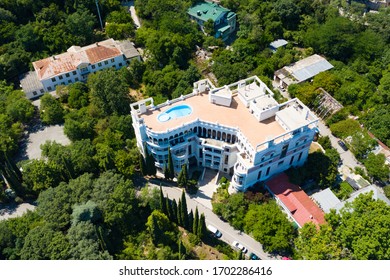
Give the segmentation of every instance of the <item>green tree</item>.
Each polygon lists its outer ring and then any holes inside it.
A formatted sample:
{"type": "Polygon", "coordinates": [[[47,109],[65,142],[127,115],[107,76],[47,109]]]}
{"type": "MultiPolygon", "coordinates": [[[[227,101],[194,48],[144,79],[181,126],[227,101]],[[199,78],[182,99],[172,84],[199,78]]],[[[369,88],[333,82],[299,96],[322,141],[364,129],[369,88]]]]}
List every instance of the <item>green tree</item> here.
{"type": "Polygon", "coordinates": [[[94,15],[90,13],[91,12],[84,8],[79,8],[76,12],[67,16],[66,21],[66,26],[68,33],[72,35],[73,39],[73,44],[82,46],[87,44],[92,41],[93,37],[93,31],[96,21],[96,19],[94,15]]]}
{"type": "Polygon", "coordinates": [[[271,201],[267,203],[259,205],[251,205],[244,219],[245,225],[245,230],[249,233],[253,235],[254,239],[262,243],[265,249],[270,252],[290,252],[292,248],[292,240],[295,234],[293,226],[275,202],[271,201]]]}
{"type": "Polygon", "coordinates": [[[86,203],[82,204],[77,204],[73,206],[73,210],[71,216],[72,219],[71,222],[72,225],[76,224],[82,221],[89,221],[95,224],[102,218],[102,214],[96,203],[90,200],[89,199],[86,203]]]}
{"type": "Polygon", "coordinates": [[[68,239],[71,246],[69,251],[71,259],[78,260],[108,260],[112,259],[108,252],[102,248],[100,239],[97,233],[97,228],[89,221],[80,221],[80,222],[71,226],[67,234],[68,239]]]}
{"type": "Polygon", "coordinates": [[[366,160],[363,162],[365,167],[366,167],[368,175],[374,179],[375,180],[377,180],[385,182],[389,180],[389,175],[390,171],[389,167],[385,163],[385,159],[386,161],[384,154],[379,154],[375,155],[374,153],[369,153],[366,160]]]}
{"type": "Polygon", "coordinates": [[[211,36],[214,36],[215,35],[214,22],[212,19],[208,19],[204,24],[203,29],[204,27],[204,31],[207,35],[211,36]]]}
{"type": "Polygon", "coordinates": [[[187,168],[186,164],[184,164],[178,176],[177,182],[179,187],[184,187],[186,188],[188,184],[188,179],[187,168]]]}
{"type": "Polygon", "coordinates": [[[85,107],[89,104],[89,99],[88,88],[86,84],[80,82],[76,82],[76,83],[68,85],[68,92],[69,96],[68,99],[68,103],[71,108],[78,109],[85,107]]]}
{"type": "Polygon", "coordinates": [[[61,180],[61,175],[59,166],[52,162],[46,163],[45,161],[33,159],[33,160],[23,163],[23,183],[26,189],[39,193],[40,191],[57,186],[61,180]]]}
{"type": "Polygon", "coordinates": [[[199,221],[197,234],[200,239],[202,239],[206,237],[207,231],[206,233],[206,228],[205,217],[203,213],[200,216],[199,221]]]}
{"type": "Polygon", "coordinates": [[[176,244],[177,229],[173,225],[166,215],[155,209],[148,218],[146,224],[147,230],[151,237],[154,244],[156,245],[160,244],[169,245],[176,244]]]}
{"type": "Polygon", "coordinates": [[[141,170],[142,175],[145,175],[143,176],[147,175],[147,172],[145,160],[143,156],[141,155],[143,154],[139,154],[138,159],[139,163],[138,163],[140,167],[140,172],[141,170]]]}
{"type": "Polygon", "coordinates": [[[167,174],[168,176],[164,178],[169,179],[173,179],[174,177],[174,168],[172,156],[170,148],[168,148],[168,161],[167,174]]]}
{"type": "Polygon", "coordinates": [[[108,69],[94,73],[88,77],[88,85],[90,89],[91,103],[101,110],[104,115],[110,115],[114,114],[119,115],[125,115],[129,113],[129,107],[131,100],[128,94],[128,88],[125,81],[112,69],[108,69]]]}
{"type": "Polygon", "coordinates": [[[192,229],[192,231],[195,235],[196,234],[198,233],[199,219],[199,214],[197,206],[195,211],[194,218],[192,229]]]}
{"type": "Polygon", "coordinates": [[[190,228],[189,227],[189,222],[188,211],[187,207],[186,198],[184,190],[182,191],[181,200],[181,208],[180,212],[181,216],[182,226],[186,229],[190,228]]]}
{"type": "Polygon", "coordinates": [[[41,97],[40,113],[42,122],[43,122],[50,125],[55,124],[62,123],[64,119],[64,111],[59,101],[54,98],[54,97],[47,93],[41,97]]]}

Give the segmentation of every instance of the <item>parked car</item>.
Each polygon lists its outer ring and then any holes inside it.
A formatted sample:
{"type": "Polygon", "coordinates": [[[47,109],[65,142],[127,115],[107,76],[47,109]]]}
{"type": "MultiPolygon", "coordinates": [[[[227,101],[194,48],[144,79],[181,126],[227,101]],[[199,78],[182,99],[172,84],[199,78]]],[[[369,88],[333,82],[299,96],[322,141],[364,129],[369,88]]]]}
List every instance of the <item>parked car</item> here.
{"type": "Polygon", "coordinates": [[[345,143],[341,140],[338,140],[338,143],[341,148],[345,151],[349,150],[348,149],[348,148],[345,143]]]}
{"type": "Polygon", "coordinates": [[[211,225],[207,225],[207,229],[211,232],[212,232],[215,237],[219,238],[223,235],[222,234],[218,229],[211,225]]]}
{"type": "Polygon", "coordinates": [[[252,254],[251,252],[249,256],[250,260],[261,260],[257,255],[252,252],[252,254]]]}
{"type": "Polygon", "coordinates": [[[244,253],[247,253],[248,251],[246,247],[245,247],[237,241],[233,241],[232,244],[233,247],[240,250],[244,253]]]}

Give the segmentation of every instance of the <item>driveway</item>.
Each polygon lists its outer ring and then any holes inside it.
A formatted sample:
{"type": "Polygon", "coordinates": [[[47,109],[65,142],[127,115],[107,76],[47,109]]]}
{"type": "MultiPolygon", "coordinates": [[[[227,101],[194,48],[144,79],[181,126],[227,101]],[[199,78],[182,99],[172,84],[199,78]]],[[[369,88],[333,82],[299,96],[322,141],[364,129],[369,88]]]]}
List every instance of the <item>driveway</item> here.
{"type": "MultiPolygon", "coordinates": [[[[218,229],[222,234],[221,240],[225,242],[230,245],[235,240],[239,241],[242,244],[248,249],[248,253],[253,252],[262,259],[267,260],[272,259],[276,259],[276,257],[270,255],[264,251],[261,244],[248,235],[244,233],[240,232],[236,230],[227,223],[220,220],[218,216],[213,213],[211,209],[205,206],[197,201],[195,196],[190,197],[186,193],[187,204],[188,210],[192,209],[194,213],[197,206],[199,213],[205,214],[206,224],[212,225],[218,229]]],[[[164,182],[162,182],[163,193],[171,199],[176,199],[177,202],[181,197],[182,193],[182,189],[176,187],[168,186],[164,186],[164,182]]],[[[148,186],[155,187],[160,187],[157,185],[149,182],[148,186]]]]}
{"type": "Polygon", "coordinates": [[[26,154],[28,159],[41,159],[41,152],[40,145],[45,143],[47,141],[54,141],[60,144],[66,145],[70,144],[70,140],[64,133],[64,129],[63,125],[55,125],[51,126],[42,126],[37,129],[33,132],[30,133],[27,141],[26,154]]]}
{"type": "Polygon", "coordinates": [[[135,24],[137,29],[142,26],[137,15],[136,14],[135,8],[134,5],[134,1],[128,1],[121,4],[124,6],[129,7],[129,11],[133,20],[135,24]]]}
{"type": "Polygon", "coordinates": [[[342,164],[339,170],[345,177],[349,175],[351,172],[351,168],[353,171],[355,167],[360,167],[364,169],[364,166],[358,162],[350,150],[345,151],[338,145],[337,141],[339,140],[337,137],[333,136],[330,130],[321,119],[318,124],[318,127],[322,136],[328,136],[330,139],[332,146],[337,150],[340,155],[342,162],[342,164]]]}
{"type": "Polygon", "coordinates": [[[10,204],[5,206],[0,204],[0,221],[5,220],[11,218],[19,217],[21,216],[29,210],[32,211],[34,210],[36,206],[32,204],[28,203],[23,203],[21,204],[10,204]]]}
{"type": "Polygon", "coordinates": [[[199,182],[199,187],[198,191],[196,195],[193,199],[210,209],[212,209],[211,199],[212,199],[213,194],[216,190],[217,186],[216,181],[218,173],[217,171],[209,169],[206,169],[203,179],[199,182]]]}

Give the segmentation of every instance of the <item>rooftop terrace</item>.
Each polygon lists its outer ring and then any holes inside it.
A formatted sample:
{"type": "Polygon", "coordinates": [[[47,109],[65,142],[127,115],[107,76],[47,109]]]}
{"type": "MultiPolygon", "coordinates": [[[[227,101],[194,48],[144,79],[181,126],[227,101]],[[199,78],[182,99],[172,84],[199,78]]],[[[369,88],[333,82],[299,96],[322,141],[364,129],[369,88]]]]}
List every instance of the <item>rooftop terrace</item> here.
{"type": "Polygon", "coordinates": [[[144,113],[139,115],[144,121],[147,127],[155,132],[164,132],[181,126],[185,123],[189,123],[198,120],[214,123],[230,127],[237,128],[245,135],[252,146],[254,147],[258,144],[265,141],[271,136],[279,135],[286,132],[284,128],[276,121],[274,117],[261,122],[257,121],[256,119],[242,103],[237,96],[232,96],[232,102],[230,107],[216,105],[209,102],[207,93],[203,93],[161,108],[156,110],[148,110],[144,113]],[[161,113],[168,109],[182,104],[186,104],[192,107],[192,112],[190,115],[174,119],[167,122],[162,122],[158,121],[157,116],[161,113]]]}

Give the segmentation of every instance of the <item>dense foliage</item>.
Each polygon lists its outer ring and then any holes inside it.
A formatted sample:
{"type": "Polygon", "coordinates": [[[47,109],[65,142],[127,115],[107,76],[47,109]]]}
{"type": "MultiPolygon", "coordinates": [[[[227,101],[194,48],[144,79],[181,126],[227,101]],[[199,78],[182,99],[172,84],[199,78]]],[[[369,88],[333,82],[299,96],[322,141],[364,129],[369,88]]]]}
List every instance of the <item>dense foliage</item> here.
{"type": "Polygon", "coordinates": [[[300,230],[300,234],[296,241],[297,254],[304,259],[315,259],[319,260],[330,259],[347,259],[370,260],[384,260],[389,258],[389,239],[390,207],[382,201],[373,199],[371,194],[360,195],[360,196],[351,203],[346,205],[338,214],[334,211],[326,215],[327,224],[322,226],[318,229],[311,223],[307,224],[300,230]]]}

